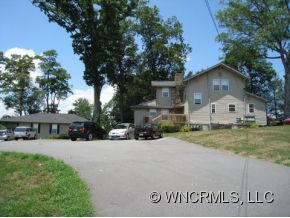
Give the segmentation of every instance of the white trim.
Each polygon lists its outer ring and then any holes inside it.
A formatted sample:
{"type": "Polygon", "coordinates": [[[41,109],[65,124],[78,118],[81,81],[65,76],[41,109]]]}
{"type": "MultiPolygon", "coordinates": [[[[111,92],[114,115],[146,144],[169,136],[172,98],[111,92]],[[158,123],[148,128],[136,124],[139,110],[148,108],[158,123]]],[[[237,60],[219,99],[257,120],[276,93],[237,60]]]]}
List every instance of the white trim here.
{"type": "Polygon", "coordinates": [[[216,114],[217,110],[216,112],[216,103],[211,103],[211,114],[215,114],[216,114]],[[212,107],[214,104],[215,108],[214,106],[215,112],[213,113],[212,110],[213,108],[212,107]]]}
{"type": "Polygon", "coordinates": [[[193,98],[194,96],[193,100],[194,98],[194,102],[192,103],[196,104],[195,101],[197,99],[199,98],[196,98],[196,95],[200,95],[200,101],[201,103],[196,105],[201,105],[202,104],[202,93],[200,92],[196,92],[192,93],[194,94],[193,98]]]}
{"type": "Polygon", "coordinates": [[[255,112],[255,104],[253,103],[248,103],[248,113],[254,114],[255,112]],[[250,104],[254,105],[253,106],[254,111],[252,112],[250,112],[250,104]]]}
{"type": "Polygon", "coordinates": [[[235,103],[228,103],[228,112],[231,113],[236,113],[237,111],[237,104],[235,103]],[[235,105],[235,111],[234,112],[229,110],[229,105],[235,105]]]}
{"type": "Polygon", "coordinates": [[[153,108],[149,109],[149,110],[148,113],[149,111],[149,116],[156,116],[157,114],[157,109],[151,109],[153,108]]]}
{"type": "Polygon", "coordinates": [[[162,97],[167,97],[165,98],[170,97],[170,89],[168,88],[163,88],[161,89],[162,97]],[[165,93],[169,94],[166,96],[164,96],[164,92],[165,93]]]}

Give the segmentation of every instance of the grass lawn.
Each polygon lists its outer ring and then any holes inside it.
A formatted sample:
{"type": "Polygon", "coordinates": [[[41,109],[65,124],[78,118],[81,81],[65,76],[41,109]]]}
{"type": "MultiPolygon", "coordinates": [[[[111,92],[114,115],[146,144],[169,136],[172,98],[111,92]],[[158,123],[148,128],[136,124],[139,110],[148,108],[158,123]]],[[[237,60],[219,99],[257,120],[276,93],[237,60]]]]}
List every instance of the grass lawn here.
{"type": "Polygon", "coordinates": [[[193,143],[199,144],[207,147],[214,148],[225,151],[229,151],[237,154],[266,160],[290,166],[290,125],[286,126],[282,126],[264,127],[256,128],[225,130],[201,131],[197,131],[182,133],[183,132],[166,134],[167,137],[173,137],[193,143]]]}
{"type": "Polygon", "coordinates": [[[63,162],[43,155],[38,155],[10,152],[0,152],[0,216],[73,216],[93,216],[94,212],[91,204],[89,191],[87,186],[80,178],[76,171],[71,167],[67,165],[63,162]]]}

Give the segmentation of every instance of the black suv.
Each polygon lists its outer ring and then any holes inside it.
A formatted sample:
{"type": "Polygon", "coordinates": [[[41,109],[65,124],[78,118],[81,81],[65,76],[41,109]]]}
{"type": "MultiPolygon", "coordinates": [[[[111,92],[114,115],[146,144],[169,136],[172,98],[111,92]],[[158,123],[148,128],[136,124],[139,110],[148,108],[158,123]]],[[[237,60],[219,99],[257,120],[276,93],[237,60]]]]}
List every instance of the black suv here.
{"type": "Polygon", "coordinates": [[[135,139],[138,140],[140,138],[148,139],[149,138],[153,139],[157,137],[160,138],[164,137],[163,136],[163,132],[159,126],[152,124],[148,123],[143,126],[137,126],[135,129],[135,131],[134,136],[135,134],[135,139]]]}
{"type": "Polygon", "coordinates": [[[94,138],[105,139],[106,135],[106,131],[102,128],[97,126],[95,123],[91,122],[75,122],[71,123],[68,129],[68,135],[71,140],[74,141],[78,138],[84,138],[88,140],[92,140],[94,138]]]}

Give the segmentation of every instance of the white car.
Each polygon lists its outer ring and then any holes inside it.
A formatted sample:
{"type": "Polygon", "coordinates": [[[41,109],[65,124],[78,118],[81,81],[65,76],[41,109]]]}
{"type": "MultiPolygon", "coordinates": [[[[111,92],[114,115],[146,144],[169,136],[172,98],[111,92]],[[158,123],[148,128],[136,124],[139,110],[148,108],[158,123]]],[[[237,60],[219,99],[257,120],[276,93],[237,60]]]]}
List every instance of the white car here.
{"type": "Polygon", "coordinates": [[[14,132],[10,129],[6,129],[4,130],[0,130],[0,140],[6,140],[4,141],[12,140],[16,137],[14,137],[14,132]]]}
{"type": "Polygon", "coordinates": [[[109,133],[108,137],[112,140],[113,139],[130,139],[134,138],[134,134],[135,128],[134,124],[128,123],[123,123],[116,125],[109,133]]]}
{"type": "Polygon", "coordinates": [[[29,127],[16,127],[14,131],[15,139],[18,140],[19,138],[26,139],[36,139],[37,135],[36,137],[36,131],[33,129],[29,127]]]}

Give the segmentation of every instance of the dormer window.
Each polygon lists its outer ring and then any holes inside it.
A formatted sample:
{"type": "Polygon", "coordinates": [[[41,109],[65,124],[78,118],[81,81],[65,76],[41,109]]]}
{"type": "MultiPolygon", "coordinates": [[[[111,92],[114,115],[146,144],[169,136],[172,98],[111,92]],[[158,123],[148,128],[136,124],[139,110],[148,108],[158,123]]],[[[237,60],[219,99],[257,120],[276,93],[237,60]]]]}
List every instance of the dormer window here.
{"type": "Polygon", "coordinates": [[[169,97],[169,88],[162,88],[162,97],[169,97]]]}

